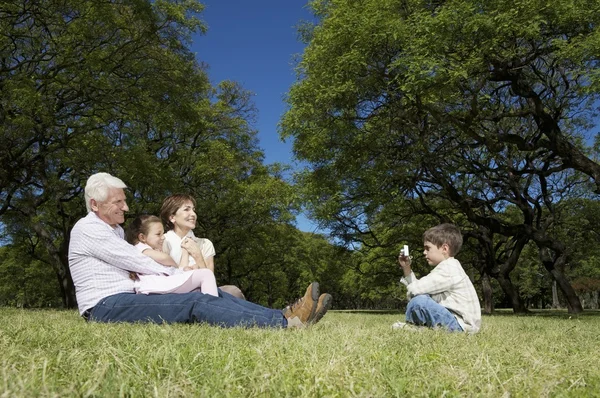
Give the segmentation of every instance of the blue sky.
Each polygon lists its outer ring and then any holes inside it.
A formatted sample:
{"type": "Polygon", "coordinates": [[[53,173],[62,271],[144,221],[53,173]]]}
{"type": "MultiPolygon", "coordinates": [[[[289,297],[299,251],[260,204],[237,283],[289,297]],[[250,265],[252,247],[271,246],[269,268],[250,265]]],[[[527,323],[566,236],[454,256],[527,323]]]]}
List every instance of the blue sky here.
{"type": "MultiPolygon", "coordinates": [[[[208,73],[213,85],[225,79],[237,81],[246,89],[254,93],[253,99],[258,111],[257,121],[254,127],[258,130],[260,145],[265,154],[265,163],[279,162],[297,166],[292,159],[291,142],[281,142],[277,130],[277,125],[285,109],[284,97],[295,79],[294,66],[294,57],[302,53],[304,46],[298,39],[296,26],[302,21],[312,20],[312,15],[306,6],[308,0],[202,0],[205,9],[200,18],[208,25],[207,34],[193,36],[192,49],[198,60],[209,65],[208,73]]],[[[299,229],[306,231],[314,231],[316,226],[303,217],[297,219],[299,229]]]]}

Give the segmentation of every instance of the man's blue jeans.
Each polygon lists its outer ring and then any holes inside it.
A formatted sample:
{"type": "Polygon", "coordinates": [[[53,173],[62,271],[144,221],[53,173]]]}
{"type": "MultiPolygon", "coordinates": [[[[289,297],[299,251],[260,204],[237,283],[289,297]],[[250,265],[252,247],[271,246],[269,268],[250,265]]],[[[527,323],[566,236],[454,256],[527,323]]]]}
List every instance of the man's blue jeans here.
{"type": "Polygon", "coordinates": [[[140,322],[163,323],[197,323],[201,322],[224,327],[233,327],[237,326],[246,327],[274,327],[287,328],[287,321],[281,310],[273,310],[232,296],[219,290],[219,297],[197,292],[178,294],[150,294],[120,293],[102,299],[93,308],[90,315],[90,321],[105,322],[140,322]]]}
{"type": "Polygon", "coordinates": [[[463,330],[456,318],[448,309],[434,301],[429,295],[417,295],[409,301],[406,311],[406,322],[421,326],[426,326],[432,328],[437,327],[441,327],[451,331],[456,331],[461,332],[463,330]]]}

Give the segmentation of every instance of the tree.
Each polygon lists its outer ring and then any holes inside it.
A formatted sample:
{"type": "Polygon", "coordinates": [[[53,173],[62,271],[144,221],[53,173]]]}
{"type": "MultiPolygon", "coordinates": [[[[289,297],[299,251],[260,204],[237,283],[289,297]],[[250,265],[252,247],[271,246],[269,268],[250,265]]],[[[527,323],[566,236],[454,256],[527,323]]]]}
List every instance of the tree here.
{"type": "Polygon", "coordinates": [[[311,169],[300,178],[311,194],[315,215],[345,228],[366,231],[372,215],[395,201],[442,194],[471,223],[520,242],[535,240],[545,267],[559,283],[574,313],[580,311],[577,297],[560,270],[566,260],[564,245],[548,233],[554,211],[552,202],[563,188],[553,186],[556,180],[569,186],[583,175],[600,193],[599,166],[592,158],[585,140],[598,94],[597,47],[598,15],[589,11],[598,8],[596,2],[568,2],[553,6],[534,0],[486,2],[463,1],[433,2],[381,0],[351,1],[313,1],[312,5],[320,21],[317,27],[303,31],[308,44],[298,68],[301,79],[289,92],[290,108],[282,122],[282,136],[293,137],[296,157],[309,162],[311,169]],[[502,212],[510,205],[520,204],[522,222],[513,225],[504,221],[502,212]]]}
{"type": "Polygon", "coordinates": [[[22,232],[30,237],[38,256],[45,257],[54,265],[66,307],[74,306],[74,291],[67,264],[68,235],[73,222],[83,214],[82,190],[86,177],[98,170],[111,171],[127,180],[127,174],[119,172],[124,168],[143,167],[148,179],[152,179],[161,166],[157,159],[167,160],[178,145],[177,132],[197,127],[194,119],[205,104],[201,101],[210,88],[206,76],[193,61],[193,56],[184,45],[189,33],[205,29],[194,15],[201,10],[200,4],[193,0],[152,2],[133,0],[121,2],[72,1],[2,2],[0,28],[0,118],[4,144],[0,150],[0,160],[4,166],[0,174],[0,215],[9,230],[22,232]],[[145,150],[135,149],[141,143],[145,150]]]}

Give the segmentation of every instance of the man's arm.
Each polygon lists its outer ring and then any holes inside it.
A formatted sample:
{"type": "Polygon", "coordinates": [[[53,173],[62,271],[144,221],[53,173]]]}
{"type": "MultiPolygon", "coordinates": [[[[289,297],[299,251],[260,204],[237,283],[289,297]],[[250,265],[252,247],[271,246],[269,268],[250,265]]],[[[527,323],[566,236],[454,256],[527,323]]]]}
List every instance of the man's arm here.
{"type": "Polygon", "coordinates": [[[83,228],[81,232],[84,235],[82,245],[84,250],[90,255],[110,265],[127,271],[131,271],[142,274],[156,275],[165,274],[170,275],[174,273],[175,268],[163,266],[155,261],[139,252],[136,248],[117,236],[107,228],[102,226],[95,228],[83,228]]]}

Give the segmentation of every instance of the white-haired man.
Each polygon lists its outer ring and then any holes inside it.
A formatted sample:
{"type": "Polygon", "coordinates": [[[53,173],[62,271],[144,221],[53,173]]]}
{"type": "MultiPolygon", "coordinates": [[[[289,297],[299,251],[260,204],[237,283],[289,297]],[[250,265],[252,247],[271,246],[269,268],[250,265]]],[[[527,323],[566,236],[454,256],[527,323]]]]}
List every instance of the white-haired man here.
{"type": "Polygon", "coordinates": [[[232,296],[221,291],[218,297],[198,292],[175,294],[147,295],[134,293],[134,282],[129,276],[130,272],[154,275],[170,275],[183,271],[161,265],[143,254],[124,240],[124,232],[120,225],[124,220],[124,213],[128,210],[123,181],[107,173],[96,173],[88,179],[85,189],[85,198],[88,215],[77,222],[72,230],[69,248],[69,264],[75,287],[80,314],[87,320],[103,322],[126,322],[185,323],[200,322],[229,327],[239,326],[278,327],[302,327],[318,321],[331,306],[331,296],[327,294],[320,295],[318,282],[313,282],[308,288],[305,295],[285,311],[270,309],[232,296]]]}

